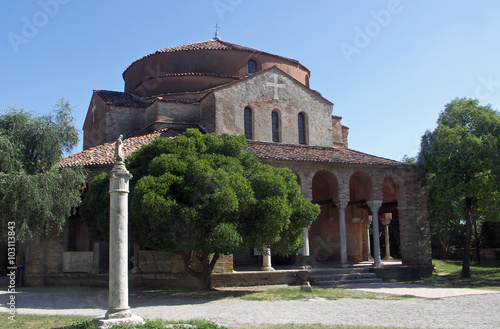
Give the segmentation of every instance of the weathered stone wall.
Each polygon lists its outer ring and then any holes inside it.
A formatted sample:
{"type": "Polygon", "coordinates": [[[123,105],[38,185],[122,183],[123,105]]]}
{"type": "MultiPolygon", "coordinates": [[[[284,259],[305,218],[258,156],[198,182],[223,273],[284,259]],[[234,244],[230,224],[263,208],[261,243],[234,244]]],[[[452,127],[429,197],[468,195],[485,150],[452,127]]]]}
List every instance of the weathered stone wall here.
{"type": "Polygon", "coordinates": [[[215,111],[215,94],[210,94],[202,100],[201,105],[200,103],[201,109],[201,120],[200,124],[206,129],[208,133],[212,133],[216,130],[215,111]]]}
{"type": "Polygon", "coordinates": [[[333,140],[331,114],[332,110],[332,104],[309,90],[293,79],[285,75],[281,71],[274,69],[255,76],[243,82],[234,84],[220,90],[215,91],[215,132],[237,135],[244,133],[244,107],[250,107],[253,112],[253,140],[272,142],[272,123],[271,114],[273,110],[279,112],[280,142],[294,144],[299,144],[298,129],[298,114],[302,112],[306,115],[307,129],[307,145],[324,146],[333,146],[333,140]],[[269,83],[274,83],[276,80],[279,87],[274,87],[269,83]]]}
{"type": "Polygon", "coordinates": [[[84,142],[83,148],[85,149],[108,142],[115,141],[120,134],[126,135],[136,132],[144,127],[144,109],[138,108],[107,105],[94,93],[84,125],[84,142]]]}
{"type": "Polygon", "coordinates": [[[48,275],[59,274],[63,272],[63,254],[67,248],[67,244],[63,234],[54,234],[37,243],[31,243],[28,247],[28,253],[26,269],[26,284],[32,286],[43,285],[46,276],[48,275]]]}
{"type": "Polygon", "coordinates": [[[176,102],[163,102],[159,101],[154,103],[146,110],[145,114],[144,127],[149,127],[155,124],[170,123],[196,124],[200,122],[200,109],[199,105],[176,102]]]}

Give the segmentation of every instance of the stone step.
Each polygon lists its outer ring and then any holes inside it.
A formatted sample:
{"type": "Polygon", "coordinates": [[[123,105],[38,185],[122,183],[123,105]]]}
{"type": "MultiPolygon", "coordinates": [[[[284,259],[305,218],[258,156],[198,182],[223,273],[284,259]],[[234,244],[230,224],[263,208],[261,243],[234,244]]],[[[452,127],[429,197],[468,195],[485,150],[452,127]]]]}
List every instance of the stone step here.
{"type": "Polygon", "coordinates": [[[340,274],[361,273],[371,273],[371,272],[369,268],[327,268],[323,269],[319,268],[315,268],[308,271],[310,275],[314,276],[319,275],[327,275],[340,274]]]}
{"type": "Polygon", "coordinates": [[[309,275],[314,279],[315,283],[317,281],[331,281],[350,280],[365,279],[369,279],[376,278],[376,274],[374,273],[345,273],[341,274],[331,274],[313,275],[309,275]]]}
{"type": "Polygon", "coordinates": [[[370,278],[368,279],[361,279],[345,280],[325,281],[321,281],[313,283],[317,286],[322,287],[336,287],[341,286],[345,284],[357,284],[376,283],[380,283],[384,281],[380,278],[370,278]]]}

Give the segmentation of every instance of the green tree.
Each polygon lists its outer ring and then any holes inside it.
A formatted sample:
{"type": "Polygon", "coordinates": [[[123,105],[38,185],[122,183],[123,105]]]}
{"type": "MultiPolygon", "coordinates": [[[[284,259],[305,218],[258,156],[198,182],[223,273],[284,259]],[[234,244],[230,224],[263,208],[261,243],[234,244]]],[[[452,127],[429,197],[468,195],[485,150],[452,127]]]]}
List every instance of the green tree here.
{"type": "MultiPolygon", "coordinates": [[[[131,183],[130,230],[132,239],[144,247],[156,250],[165,250],[180,253],[184,256],[186,266],[196,276],[202,279],[205,287],[209,287],[211,274],[220,254],[232,253],[256,247],[270,246],[274,253],[285,255],[295,254],[303,244],[302,233],[318,215],[319,207],[306,200],[302,195],[294,173],[290,169],[278,168],[263,164],[251,154],[244,151],[246,140],[244,136],[202,134],[197,130],[189,128],[186,133],[174,139],[159,138],[135,152],[127,159],[126,165],[134,177],[131,183]],[[196,257],[203,266],[202,273],[196,270],[193,261],[196,257]]],[[[84,203],[86,208],[101,209],[98,197],[92,202],[84,203]]],[[[91,184],[100,185],[95,190],[105,190],[107,182],[102,179],[91,184]]],[[[86,221],[96,217],[90,216],[86,221]]]]}
{"type": "Polygon", "coordinates": [[[84,224],[89,228],[89,239],[94,242],[105,242],[109,241],[109,219],[110,207],[109,184],[109,175],[106,173],[101,173],[100,175],[96,176],[89,186],[83,197],[79,210],[80,215],[84,224]]]}
{"type": "MultiPolygon", "coordinates": [[[[43,236],[61,231],[67,218],[79,204],[81,199],[81,193],[85,185],[86,174],[83,168],[62,168],[57,165],[65,152],[70,152],[78,141],[78,131],[74,126],[70,108],[67,102],[62,99],[55,106],[52,114],[47,116],[36,116],[32,113],[13,108],[0,116],[0,211],[2,215],[0,221],[0,232],[6,232],[8,222],[14,222],[17,241],[24,243],[37,240],[43,236]]],[[[6,239],[5,235],[0,239],[6,239]]]]}
{"type": "Polygon", "coordinates": [[[498,207],[500,203],[500,114],[489,106],[480,106],[478,100],[457,98],[445,106],[445,110],[440,114],[437,127],[433,132],[427,131],[422,138],[421,149],[418,159],[418,166],[427,173],[427,193],[429,197],[429,204],[435,208],[430,210],[438,219],[446,221],[445,216],[453,216],[454,210],[459,210],[459,218],[465,222],[466,230],[466,237],[462,270],[462,277],[470,277],[470,249],[472,230],[472,221],[476,218],[480,217],[491,220],[499,220],[498,207]]]}

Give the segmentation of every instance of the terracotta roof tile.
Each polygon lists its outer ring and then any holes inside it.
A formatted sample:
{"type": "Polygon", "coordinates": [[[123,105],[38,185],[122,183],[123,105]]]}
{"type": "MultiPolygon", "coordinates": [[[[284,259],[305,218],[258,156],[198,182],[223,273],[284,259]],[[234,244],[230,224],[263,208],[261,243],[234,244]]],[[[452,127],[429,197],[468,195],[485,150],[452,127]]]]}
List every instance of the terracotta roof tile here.
{"type": "MultiPolygon", "coordinates": [[[[323,147],[275,143],[251,141],[247,142],[246,151],[250,152],[262,160],[293,162],[308,162],[330,164],[357,165],[396,166],[412,166],[412,165],[363,153],[349,149],[332,147],[323,147]]],[[[91,166],[110,165],[114,163],[114,142],[109,142],[83,151],[65,158],[60,164],[61,167],[70,167],[78,165],[91,166]]],[[[182,134],[186,129],[174,128],[165,128],[157,131],[140,133],[134,136],[124,138],[123,143],[123,150],[126,157],[143,145],[151,143],[156,137],[161,136],[169,138],[173,138],[182,134]]]]}
{"type": "Polygon", "coordinates": [[[408,166],[408,164],[367,154],[349,149],[332,147],[323,147],[300,145],[261,142],[253,141],[248,141],[246,150],[252,153],[260,159],[265,160],[292,162],[308,162],[332,164],[361,165],[401,166],[408,166]]]}
{"type": "MultiPolygon", "coordinates": [[[[115,141],[106,143],[85,150],[79,153],[64,158],[59,165],[62,167],[71,167],[79,165],[86,166],[95,166],[110,165],[114,163],[114,153],[115,141]]],[[[173,138],[182,134],[186,129],[172,128],[166,128],[150,132],[146,132],[132,136],[123,139],[123,152],[125,157],[137,150],[143,145],[149,144],[156,138],[160,136],[168,138],[173,138]]]]}

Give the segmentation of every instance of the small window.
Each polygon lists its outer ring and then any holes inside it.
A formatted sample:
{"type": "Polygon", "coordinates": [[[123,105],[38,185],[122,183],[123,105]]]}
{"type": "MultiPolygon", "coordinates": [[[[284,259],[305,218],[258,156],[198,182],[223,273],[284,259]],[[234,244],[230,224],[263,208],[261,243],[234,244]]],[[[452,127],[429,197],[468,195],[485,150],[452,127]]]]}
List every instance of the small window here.
{"type": "Polygon", "coordinates": [[[298,114],[298,128],[299,144],[307,144],[306,141],[306,120],[305,116],[302,112],[298,114]]]}
{"type": "Polygon", "coordinates": [[[252,74],[257,72],[257,62],[254,60],[249,60],[248,63],[248,74],[252,74]]]}
{"type": "Polygon", "coordinates": [[[252,139],[252,111],[249,107],[245,107],[244,112],[244,133],[246,138],[248,139],[252,139]]]}
{"type": "Polygon", "coordinates": [[[279,115],[277,111],[273,111],[272,114],[272,138],[273,142],[278,142],[280,141],[279,134],[280,136],[279,131],[280,127],[279,126],[279,115]]]}

